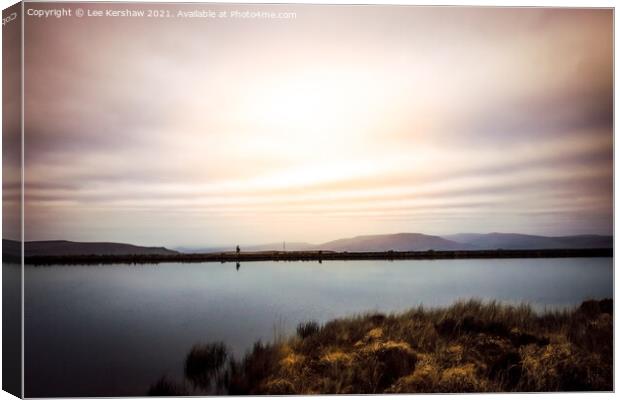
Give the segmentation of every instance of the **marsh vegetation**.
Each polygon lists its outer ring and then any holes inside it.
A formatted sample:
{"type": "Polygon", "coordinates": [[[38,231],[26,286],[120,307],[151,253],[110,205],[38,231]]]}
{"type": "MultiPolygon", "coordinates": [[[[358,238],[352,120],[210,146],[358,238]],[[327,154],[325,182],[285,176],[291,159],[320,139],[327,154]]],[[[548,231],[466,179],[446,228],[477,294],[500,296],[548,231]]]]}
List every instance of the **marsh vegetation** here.
{"type": "Polygon", "coordinates": [[[185,382],[179,382],[163,377],[150,388],[149,395],[220,394],[346,394],[459,392],[560,391],[613,391],[613,308],[612,299],[586,301],[574,309],[537,313],[527,305],[507,305],[494,302],[469,301],[456,303],[446,308],[416,308],[400,314],[369,314],[334,320],[321,324],[311,321],[300,324],[295,335],[265,344],[258,341],[241,360],[231,356],[223,342],[195,345],[185,359],[185,382]]]}

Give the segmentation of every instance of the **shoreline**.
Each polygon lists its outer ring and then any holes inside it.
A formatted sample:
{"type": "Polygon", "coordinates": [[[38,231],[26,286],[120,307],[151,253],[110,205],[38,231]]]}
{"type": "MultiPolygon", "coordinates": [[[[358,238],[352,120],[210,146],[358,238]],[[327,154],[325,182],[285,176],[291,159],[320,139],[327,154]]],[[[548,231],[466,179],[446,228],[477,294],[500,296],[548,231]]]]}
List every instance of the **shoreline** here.
{"type": "MultiPolygon", "coordinates": [[[[170,254],[130,255],[36,256],[26,256],[23,263],[29,265],[76,264],[142,264],[172,262],[190,263],[213,262],[234,262],[273,261],[315,261],[319,262],[334,260],[428,260],[465,259],[497,259],[520,258],[558,258],[613,257],[613,248],[592,248],[588,249],[539,249],[517,250],[487,250],[437,251],[433,250],[423,251],[392,251],[370,252],[340,252],[318,251],[283,251],[208,253],[188,253],[170,254]]],[[[8,254],[3,254],[4,262],[13,262],[20,263],[21,257],[8,254]]]]}

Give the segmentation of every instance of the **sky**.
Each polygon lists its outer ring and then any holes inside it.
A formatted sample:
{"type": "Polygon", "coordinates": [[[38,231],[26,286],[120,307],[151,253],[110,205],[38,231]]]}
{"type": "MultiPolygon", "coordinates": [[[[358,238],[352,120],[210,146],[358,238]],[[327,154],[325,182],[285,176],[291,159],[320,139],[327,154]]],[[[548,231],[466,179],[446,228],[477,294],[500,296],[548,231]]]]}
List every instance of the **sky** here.
{"type": "MultiPolygon", "coordinates": [[[[471,8],[392,6],[253,5],[161,5],[173,13],[198,9],[292,12],[296,17],[278,19],[240,18],[26,18],[25,37],[25,232],[26,240],[118,241],[144,245],[201,246],[299,241],[317,243],[364,234],[418,232],[437,235],[465,232],[515,232],[547,235],[612,234],[613,112],[612,11],[603,9],[471,8]]],[[[87,9],[127,9],[126,4],[88,4],[87,9]]],[[[29,3],[26,8],[49,9],[59,6],[29,3]]]]}

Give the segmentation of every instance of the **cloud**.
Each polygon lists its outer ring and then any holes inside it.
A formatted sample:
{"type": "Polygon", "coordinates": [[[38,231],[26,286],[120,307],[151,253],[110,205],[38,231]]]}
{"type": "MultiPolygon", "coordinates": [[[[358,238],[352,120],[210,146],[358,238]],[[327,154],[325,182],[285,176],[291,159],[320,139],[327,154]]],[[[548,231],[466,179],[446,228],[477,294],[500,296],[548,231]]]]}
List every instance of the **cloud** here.
{"type": "Polygon", "coordinates": [[[356,234],[407,231],[438,233],[505,230],[545,234],[610,233],[612,225],[613,118],[612,11],[599,9],[449,8],[432,7],[271,5],[262,7],[298,12],[296,21],[130,21],[122,19],[92,20],[28,20],[26,32],[26,239],[118,240],[141,244],[202,245],[281,240],[323,241],[356,234]],[[58,40],[48,41],[51,31],[58,40]]]}

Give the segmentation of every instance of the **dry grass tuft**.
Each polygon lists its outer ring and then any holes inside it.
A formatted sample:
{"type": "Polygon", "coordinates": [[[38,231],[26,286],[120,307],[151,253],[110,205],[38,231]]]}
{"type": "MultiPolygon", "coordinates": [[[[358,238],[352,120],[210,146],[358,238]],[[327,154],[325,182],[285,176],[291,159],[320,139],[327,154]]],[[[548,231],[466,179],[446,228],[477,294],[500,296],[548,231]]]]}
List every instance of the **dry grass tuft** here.
{"type": "MultiPolygon", "coordinates": [[[[296,336],[275,344],[257,343],[242,361],[231,360],[224,380],[229,394],[246,394],[433,393],[540,391],[613,391],[613,302],[607,299],[600,301],[589,300],[576,309],[537,314],[527,305],[514,306],[502,305],[496,302],[465,301],[446,308],[425,309],[420,307],[398,315],[371,314],[330,321],[322,326],[313,322],[301,325],[296,336]]],[[[201,377],[200,371],[193,371],[194,376],[201,377]]],[[[158,385],[166,390],[165,382],[158,385]]]]}

